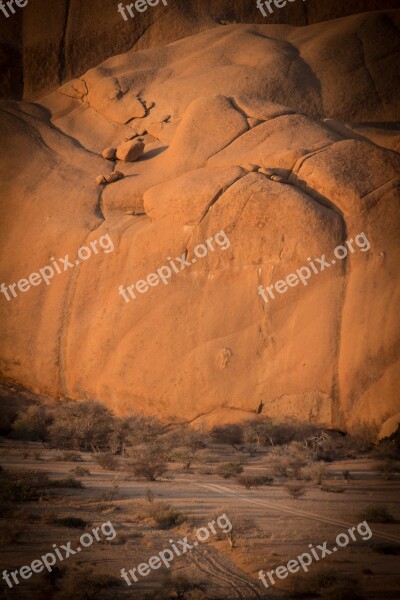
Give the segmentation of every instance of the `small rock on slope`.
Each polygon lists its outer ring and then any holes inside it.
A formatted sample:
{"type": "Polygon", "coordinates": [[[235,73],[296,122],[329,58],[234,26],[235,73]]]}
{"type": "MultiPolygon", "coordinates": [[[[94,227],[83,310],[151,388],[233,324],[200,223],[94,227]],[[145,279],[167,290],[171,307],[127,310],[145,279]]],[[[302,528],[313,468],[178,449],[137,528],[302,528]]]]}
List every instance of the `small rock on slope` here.
{"type": "Polygon", "coordinates": [[[136,140],[132,140],[126,142],[122,144],[117,148],[116,155],[118,159],[127,162],[132,162],[136,160],[141,156],[143,152],[145,147],[144,143],[136,140]]]}

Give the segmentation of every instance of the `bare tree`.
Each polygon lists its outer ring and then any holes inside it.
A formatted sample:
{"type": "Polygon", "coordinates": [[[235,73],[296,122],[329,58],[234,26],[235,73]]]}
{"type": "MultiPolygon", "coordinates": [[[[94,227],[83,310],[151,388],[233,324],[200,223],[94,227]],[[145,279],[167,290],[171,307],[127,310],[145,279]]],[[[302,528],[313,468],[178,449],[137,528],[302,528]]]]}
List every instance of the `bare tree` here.
{"type": "Polygon", "coordinates": [[[54,420],[50,428],[50,439],[55,446],[67,447],[86,450],[90,449],[97,451],[107,446],[108,440],[113,428],[114,417],[110,411],[104,406],[97,402],[83,402],[65,401],[56,407],[53,414],[54,420]]]}

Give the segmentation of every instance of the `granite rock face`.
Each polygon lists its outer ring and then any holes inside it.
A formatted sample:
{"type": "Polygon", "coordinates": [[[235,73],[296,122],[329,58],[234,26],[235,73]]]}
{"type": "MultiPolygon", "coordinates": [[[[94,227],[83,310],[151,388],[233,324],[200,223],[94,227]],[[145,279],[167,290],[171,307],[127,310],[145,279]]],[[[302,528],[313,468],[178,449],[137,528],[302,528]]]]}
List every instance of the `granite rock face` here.
{"type": "Polygon", "coordinates": [[[214,27],[166,46],[114,56],[69,85],[42,98],[39,104],[7,101],[1,104],[0,131],[7,152],[1,163],[3,243],[0,280],[9,285],[68,254],[73,264],[79,248],[109,236],[113,245],[55,276],[47,287],[44,282],[8,301],[0,296],[0,363],[2,375],[40,392],[80,399],[97,398],[120,413],[140,410],[167,419],[175,416],[194,421],[201,415],[214,414],[224,420],[251,413],[263,402],[263,413],[278,417],[289,416],[346,428],[362,421],[381,423],[399,412],[399,286],[396,274],[399,264],[400,135],[393,122],[399,119],[396,35],[400,25],[400,11],[385,11],[297,28],[241,24],[214,27]],[[118,146],[141,132],[145,153],[133,163],[117,163],[125,176],[111,185],[95,186],[98,174],[110,175],[114,164],[100,155],[105,148],[118,146]],[[299,284],[265,303],[257,292],[324,255],[330,264],[303,285],[299,284]],[[124,299],[119,292],[173,261],[178,267],[168,279],[124,299]],[[109,90],[111,84],[146,107],[142,117],[127,108],[123,121],[109,90]],[[332,264],[334,249],[352,238],[354,251],[332,264]],[[213,238],[204,257],[199,257],[198,246],[213,238]]]}
{"type": "Polygon", "coordinates": [[[63,83],[81,75],[88,69],[97,65],[111,56],[125,52],[133,46],[138,50],[163,45],[221,24],[236,22],[243,23],[306,25],[365,12],[398,8],[398,0],[337,0],[333,2],[322,2],[318,0],[297,0],[288,2],[283,8],[274,10],[266,19],[256,7],[256,3],[243,0],[171,0],[166,7],[160,0],[158,5],[125,21],[117,11],[117,2],[98,0],[83,2],[79,0],[35,0],[8,19],[2,17],[0,33],[0,62],[2,77],[0,84],[0,95],[33,99],[56,88],[63,83]]]}

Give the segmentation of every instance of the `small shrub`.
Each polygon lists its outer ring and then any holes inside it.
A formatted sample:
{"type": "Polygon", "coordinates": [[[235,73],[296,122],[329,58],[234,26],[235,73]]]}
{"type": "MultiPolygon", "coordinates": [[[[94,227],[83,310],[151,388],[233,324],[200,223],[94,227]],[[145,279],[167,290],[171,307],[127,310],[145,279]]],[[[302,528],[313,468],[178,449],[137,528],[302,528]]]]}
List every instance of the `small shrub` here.
{"type": "Polygon", "coordinates": [[[99,466],[105,470],[114,471],[116,470],[118,466],[118,462],[117,460],[112,454],[108,453],[98,453],[94,456],[96,461],[99,466]]]}
{"type": "Polygon", "coordinates": [[[296,582],[296,591],[294,595],[304,597],[319,596],[327,600],[362,600],[358,593],[358,589],[357,581],[352,578],[343,579],[343,575],[338,573],[332,569],[322,568],[310,572],[305,575],[299,575],[296,582]]]}
{"type": "Polygon", "coordinates": [[[241,475],[237,477],[237,484],[241,485],[247,489],[254,487],[266,486],[267,485],[272,485],[273,481],[273,477],[263,476],[241,475]]]}
{"type": "Polygon", "coordinates": [[[146,488],[145,497],[146,495],[146,500],[150,503],[152,503],[154,500],[154,494],[150,488],[146,488]]]}
{"type": "Polygon", "coordinates": [[[312,456],[312,451],[302,443],[295,441],[287,445],[274,448],[272,454],[271,461],[275,475],[286,478],[290,476],[295,479],[300,480],[304,478],[303,470],[309,463],[312,456]]]}
{"type": "Polygon", "coordinates": [[[303,471],[305,478],[311,480],[318,485],[322,485],[323,480],[327,477],[327,470],[326,466],[322,463],[315,463],[306,467],[303,471]]]}
{"type": "Polygon", "coordinates": [[[136,461],[130,465],[136,477],[142,477],[150,481],[156,481],[167,469],[165,463],[160,462],[151,458],[143,459],[136,461]]]}
{"type": "Polygon", "coordinates": [[[375,505],[371,505],[363,511],[359,513],[358,517],[360,521],[365,521],[373,523],[393,523],[396,521],[391,514],[387,507],[383,506],[375,505]]]}
{"type": "Polygon", "coordinates": [[[219,466],[218,471],[217,471],[220,476],[226,479],[228,479],[232,477],[236,477],[242,473],[243,472],[243,468],[241,464],[240,463],[228,462],[230,463],[225,463],[219,466]]]}
{"type": "Polygon", "coordinates": [[[350,471],[346,469],[347,470],[343,470],[342,472],[343,480],[344,478],[347,482],[347,480],[351,479],[351,475],[350,471]]]}
{"type": "Polygon", "coordinates": [[[58,518],[54,519],[53,523],[57,525],[61,525],[66,527],[73,528],[84,529],[88,524],[86,521],[80,518],[74,517],[64,517],[62,518],[58,518]]]}
{"type": "Polygon", "coordinates": [[[364,454],[373,450],[376,442],[379,429],[376,424],[364,424],[364,423],[356,426],[353,430],[350,437],[349,444],[352,450],[353,450],[358,454],[364,454]]]}
{"type": "Polygon", "coordinates": [[[378,465],[377,468],[378,471],[381,472],[386,480],[392,480],[396,474],[400,472],[400,468],[399,463],[393,460],[388,459],[378,465]]]}
{"type": "Polygon", "coordinates": [[[62,579],[62,585],[57,586],[60,588],[56,595],[57,600],[96,600],[107,597],[120,597],[115,589],[123,585],[119,578],[105,573],[97,572],[90,568],[82,567],[78,569],[68,569],[65,576],[62,579]]]}
{"type": "Polygon", "coordinates": [[[345,492],[345,488],[334,486],[327,486],[325,485],[320,487],[321,491],[329,493],[336,493],[338,494],[343,493],[345,492]]]}
{"type": "Polygon", "coordinates": [[[49,484],[49,480],[46,474],[41,472],[22,469],[17,471],[5,470],[0,473],[0,502],[10,503],[21,502],[35,501],[41,498],[45,494],[45,490],[49,484]]]}
{"type": "Polygon", "coordinates": [[[154,502],[153,500],[148,508],[148,513],[151,518],[153,518],[156,523],[160,529],[167,529],[181,525],[182,523],[186,521],[186,516],[182,513],[178,511],[173,509],[170,505],[162,502],[154,502]]]}
{"type": "Polygon", "coordinates": [[[298,499],[306,494],[307,490],[306,486],[299,484],[286,484],[285,488],[290,497],[294,499],[298,499]]]}
{"type": "Polygon", "coordinates": [[[91,475],[90,471],[86,468],[81,466],[78,466],[70,470],[70,472],[77,476],[82,477],[89,476],[91,475]]]}
{"type": "Polygon", "coordinates": [[[81,489],[84,487],[83,483],[79,480],[78,480],[73,477],[67,477],[69,478],[50,480],[48,486],[48,487],[55,488],[70,488],[81,489]]]}
{"type": "Polygon", "coordinates": [[[101,502],[107,502],[111,504],[113,502],[117,499],[119,492],[119,488],[118,484],[114,483],[113,487],[108,491],[101,495],[101,502]]]}
{"type": "Polygon", "coordinates": [[[83,462],[83,458],[82,457],[78,452],[72,451],[65,451],[60,454],[56,456],[55,460],[57,461],[74,462],[83,462]]]}
{"type": "Polygon", "coordinates": [[[399,433],[395,433],[391,439],[387,439],[382,440],[377,444],[373,450],[372,455],[377,458],[383,460],[400,460],[400,437],[399,433]]]}
{"type": "Polygon", "coordinates": [[[230,424],[219,427],[215,427],[211,432],[211,436],[213,440],[217,443],[222,444],[227,444],[232,446],[236,450],[238,450],[238,446],[243,442],[243,428],[240,424],[236,424],[228,425],[230,424]]]}
{"type": "Polygon", "coordinates": [[[195,583],[184,575],[178,574],[169,574],[164,580],[162,584],[162,591],[160,596],[156,596],[156,600],[164,600],[172,598],[177,599],[186,599],[190,600],[203,599],[205,586],[199,583],[195,583]]]}

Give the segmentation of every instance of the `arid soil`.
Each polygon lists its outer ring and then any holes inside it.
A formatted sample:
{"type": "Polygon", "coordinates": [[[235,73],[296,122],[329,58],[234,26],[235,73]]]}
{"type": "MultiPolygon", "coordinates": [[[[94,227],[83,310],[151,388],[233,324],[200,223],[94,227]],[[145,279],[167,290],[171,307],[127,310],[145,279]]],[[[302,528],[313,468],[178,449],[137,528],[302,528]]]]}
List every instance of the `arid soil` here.
{"type": "MultiPolygon", "coordinates": [[[[90,476],[83,477],[84,490],[60,490],[45,500],[24,505],[12,519],[12,527],[20,531],[16,541],[3,545],[1,568],[19,567],[50,551],[52,545],[74,541],[73,548],[82,531],[51,525],[51,519],[69,516],[79,517],[90,523],[86,530],[110,520],[117,531],[117,537],[112,542],[95,544],[62,565],[73,571],[79,567],[120,578],[120,568],[131,569],[169,545],[168,540],[193,536],[194,529],[205,525],[212,518],[225,512],[231,520],[235,534],[235,543],[232,549],[224,535],[209,540],[183,557],[176,557],[171,567],[174,575],[190,575],[190,580],[204,584],[203,598],[292,598],[292,592],[301,590],[301,575],[293,575],[266,591],[258,580],[258,569],[269,570],[307,551],[309,543],[320,544],[327,540],[331,546],[337,534],[360,522],[359,513],[371,504],[386,506],[397,520],[396,524],[370,524],[374,536],[368,541],[357,540],[334,556],[325,557],[323,567],[339,574],[342,581],[357,579],[357,589],[365,599],[397,598],[400,586],[395,549],[400,547],[400,509],[399,502],[400,480],[385,481],[374,469],[375,462],[371,460],[338,461],[330,464],[324,485],[341,493],[322,491],[321,486],[307,484],[307,494],[298,500],[289,499],[283,481],[276,480],[273,485],[255,490],[245,490],[234,482],[223,480],[216,475],[213,460],[237,460],[237,452],[217,445],[212,448],[210,465],[195,465],[186,473],[176,464],[171,464],[167,475],[156,482],[135,481],[127,468],[128,459],[120,459],[120,471],[103,471],[88,453],[81,453],[84,462],[73,463],[54,461],[58,451],[45,450],[40,444],[3,442],[0,447],[0,463],[11,469],[32,469],[46,472],[53,478],[66,478],[77,465],[85,467],[90,471],[90,476]],[[146,492],[150,488],[156,501],[165,501],[186,515],[187,521],[181,526],[165,531],[158,529],[147,514],[146,492]],[[350,470],[350,479],[343,480],[343,470],[350,470]]],[[[133,597],[138,598],[155,597],[165,584],[166,568],[151,574],[129,588],[124,582],[112,592],[114,598],[133,597]]],[[[42,580],[40,575],[36,575],[11,592],[9,598],[31,598],[42,580]]],[[[270,473],[268,452],[264,451],[246,463],[246,473],[270,473]]],[[[1,522],[1,534],[10,521],[3,518],[1,522]]],[[[322,566],[314,564],[310,569],[309,577],[322,566]]]]}

